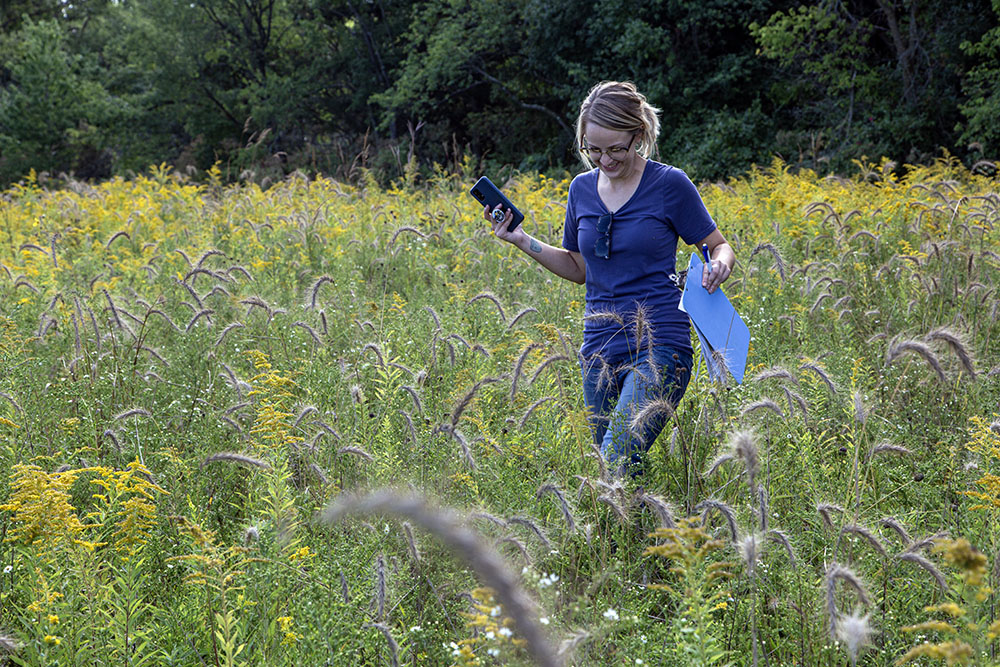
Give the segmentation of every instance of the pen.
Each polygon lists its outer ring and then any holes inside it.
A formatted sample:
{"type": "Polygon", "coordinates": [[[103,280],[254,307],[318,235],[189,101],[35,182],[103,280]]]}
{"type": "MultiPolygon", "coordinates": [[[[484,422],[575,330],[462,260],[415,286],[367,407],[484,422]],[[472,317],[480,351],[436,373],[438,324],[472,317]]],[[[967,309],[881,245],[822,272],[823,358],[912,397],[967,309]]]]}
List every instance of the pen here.
{"type": "Polygon", "coordinates": [[[712,261],[709,255],[708,248],[707,244],[703,243],[701,247],[702,253],[706,264],[708,265],[710,273],[712,272],[713,268],[711,263],[712,261]]]}

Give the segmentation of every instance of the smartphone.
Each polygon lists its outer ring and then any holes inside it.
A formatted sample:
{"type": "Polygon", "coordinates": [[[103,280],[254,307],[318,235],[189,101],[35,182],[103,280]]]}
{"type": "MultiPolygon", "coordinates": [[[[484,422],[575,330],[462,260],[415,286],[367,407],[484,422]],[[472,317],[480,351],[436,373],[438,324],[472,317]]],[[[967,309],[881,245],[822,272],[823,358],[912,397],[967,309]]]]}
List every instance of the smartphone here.
{"type": "Polygon", "coordinates": [[[509,232],[515,229],[522,223],[524,216],[509,200],[487,177],[482,176],[471,189],[470,193],[480,204],[484,206],[488,205],[492,212],[499,203],[504,210],[509,209],[513,212],[513,219],[507,229],[509,232]]]}

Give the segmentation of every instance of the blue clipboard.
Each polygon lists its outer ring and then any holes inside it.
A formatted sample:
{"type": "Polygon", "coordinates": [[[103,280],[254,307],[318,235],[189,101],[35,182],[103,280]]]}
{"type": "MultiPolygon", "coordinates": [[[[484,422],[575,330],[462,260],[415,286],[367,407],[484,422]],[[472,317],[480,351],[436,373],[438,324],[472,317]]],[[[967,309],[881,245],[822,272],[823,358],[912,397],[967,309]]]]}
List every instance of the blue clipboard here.
{"type": "Polygon", "coordinates": [[[696,252],[691,254],[687,276],[679,307],[688,314],[699,340],[702,354],[711,380],[723,380],[723,370],[728,372],[739,385],[743,382],[750,341],[749,329],[720,288],[710,295],[700,283],[704,265],[696,252]],[[712,353],[721,354],[723,364],[717,363],[712,353]]]}

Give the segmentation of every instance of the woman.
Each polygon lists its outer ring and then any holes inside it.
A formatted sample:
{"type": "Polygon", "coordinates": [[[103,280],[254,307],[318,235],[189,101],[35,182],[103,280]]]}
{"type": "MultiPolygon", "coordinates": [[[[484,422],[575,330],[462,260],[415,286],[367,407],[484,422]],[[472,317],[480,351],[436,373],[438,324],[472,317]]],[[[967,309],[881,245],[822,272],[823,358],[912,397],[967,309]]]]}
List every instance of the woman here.
{"type": "Polygon", "coordinates": [[[638,475],[642,470],[642,456],[666,424],[666,416],[647,421],[637,433],[631,430],[632,417],[650,400],[666,399],[676,407],[687,386],[692,359],[688,316],[677,308],[681,294],[674,279],[677,238],[693,245],[708,247],[711,260],[706,262],[701,284],[712,293],[730,276],[736,255],[714,223],[691,180],[681,170],[650,159],[659,131],[658,112],[630,82],[602,82],[591,90],[581,106],[575,129],[582,158],[589,171],[578,175],[570,185],[561,249],[541,242],[527,234],[522,226],[506,231],[513,214],[508,210],[502,222],[495,222],[488,207],[484,212],[498,238],[513,244],[556,275],[586,286],[585,328],[581,356],[584,392],[594,436],[609,466],[620,474],[638,475]]]}

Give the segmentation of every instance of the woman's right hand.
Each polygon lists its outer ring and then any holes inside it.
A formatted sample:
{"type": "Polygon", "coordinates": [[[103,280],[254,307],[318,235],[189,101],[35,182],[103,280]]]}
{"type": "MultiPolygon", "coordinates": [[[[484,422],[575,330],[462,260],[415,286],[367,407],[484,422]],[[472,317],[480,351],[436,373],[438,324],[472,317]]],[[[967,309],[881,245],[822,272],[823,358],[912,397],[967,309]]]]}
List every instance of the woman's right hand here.
{"type": "MultiPolygon", "coordinates": [[[[508,231],[508,227],[513,219],[513,212],[509,208],[505,213],[502,220],[498,222],[493,216],[493,212],[487,205],[484,209],[484,218],[491,224],[493,233],[499,239],[520,247],[519,242],[526,240],[527,236],[520,225],[512,231],[508,231]]],[[[494,210],[502,210],[502,206],[498,204],[494,210]]]]}

